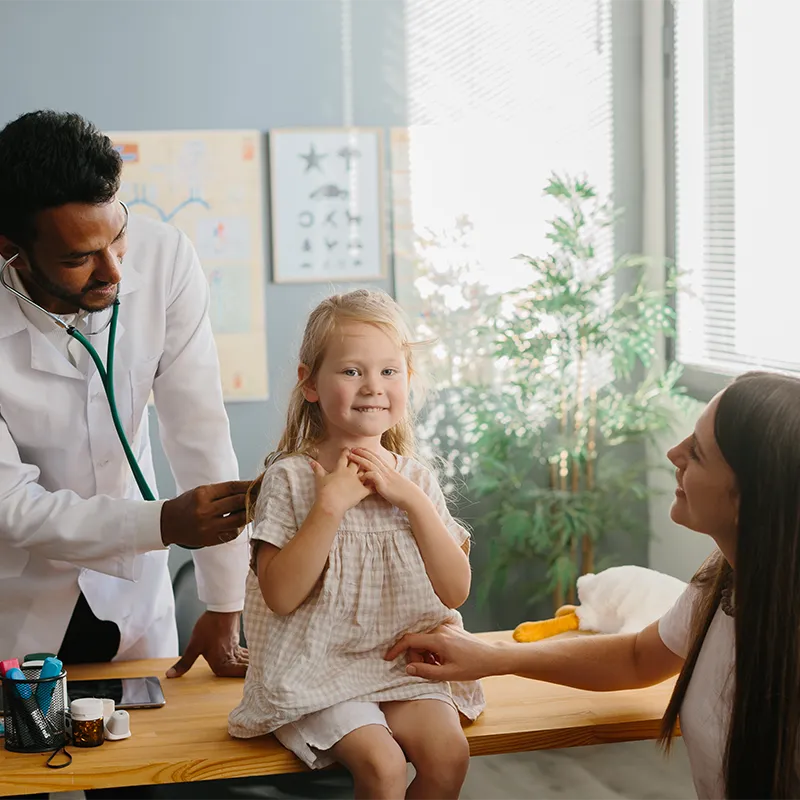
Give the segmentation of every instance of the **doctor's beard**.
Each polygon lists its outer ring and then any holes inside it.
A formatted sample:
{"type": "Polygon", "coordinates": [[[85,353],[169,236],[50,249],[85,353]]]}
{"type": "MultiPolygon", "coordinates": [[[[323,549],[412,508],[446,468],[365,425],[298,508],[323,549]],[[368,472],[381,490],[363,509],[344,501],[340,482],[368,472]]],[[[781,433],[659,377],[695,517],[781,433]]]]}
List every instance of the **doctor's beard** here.
{"type": "Polygon", "coordinates": [[[61,300],[69,303],[79,309],[90,313],[104,310],[112,305],[118,297],[119,284],[108,297],[104,297],[98,302],[90,302],[88,296],[90,292],[111,285],[96,281],[89,281],[79,293],[72,293],[56,282],[50,279],[48,275],[41,269],[37,263],[28,257],[29,270],[28,275],[38,288],[50,295],[61,300]]]}

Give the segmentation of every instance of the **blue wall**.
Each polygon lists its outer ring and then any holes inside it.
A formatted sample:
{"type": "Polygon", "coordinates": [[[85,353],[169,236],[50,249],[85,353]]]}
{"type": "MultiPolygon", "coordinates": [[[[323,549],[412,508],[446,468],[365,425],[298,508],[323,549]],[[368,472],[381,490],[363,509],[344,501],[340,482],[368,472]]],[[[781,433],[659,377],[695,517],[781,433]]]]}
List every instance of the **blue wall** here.
{"type": "MultiPolygon", "coordinates": [[[[0,54],[0,127],[30,109],[47,108],[79,112],[104,130],[259,129],[300,126],[337,126],[344,123],[342,3],[338,0],[84,0],[3,0],[0,4],[0,29],[4,33],[0,54]]],[[[275,444],[282,428],[286,398],[295,374],[294,360],[307,311],[331,289],[329,285],[266,284],[266,303],[270,399],[266,402],[237,403],[228,405],[235,446],[243,476],[255,475],[266,452],[275,444]]],[[[351,0],[351,35],[343,37],[352,43],[352,122],[357,125],[393,126],[406,124],[404,16],[403,0],[351,0]]],[[[172,493],[174,486],[161,450],[156,448],[158,480],[162,494],[172,493]]]]}
{"type": "MultiPolygon", "coordinates": [[[[351,0],[351,36],[342,36],[342,0],[38,0],[0,0],[0,126],[27,110],[49,107],[80,112],[104,129],[269,128],[299,126],[338,126],[344,123],[343,40],[352,42],[352,120],[356,125],[399,126],[407,124],[404,0],[351,0]]],[[[228,409],[242,476],[255,475],[266,452],[274,446],[282,428],[286,397],[293,382],[299,335],[309,309],[331,289],[326,285],[266,285],[266,295],[270,398],[268,402],[231,404],[228,409]]],[[[629,211],[617,235],[618,252],[640,252],[642,242],[641,79],[640,3],[612,0],[614,106],[615,200],[629,211]]],[[[486,608],[478,609],[472,597],[464,614],[474,630],[509,627],[526,618],[549,613],[546,606],[531,608],[519,586],[495,593],[486,608]]],[[[621,541],[613,547],[622,563],[647,564],[647,544],[644,536],[638,542],[621,541]]],[[[174,488],[160,448],[156,448],[159,489],[166,495],[174,488]]],[[[485,531],[473,555],[473,568],[479,580],[491,531],[485,531]]],[[[648,530],[647,507],[641,506],[642,531],[648,530]]],[[[475,509],[464,509],[467,519],[475,509]]]]}

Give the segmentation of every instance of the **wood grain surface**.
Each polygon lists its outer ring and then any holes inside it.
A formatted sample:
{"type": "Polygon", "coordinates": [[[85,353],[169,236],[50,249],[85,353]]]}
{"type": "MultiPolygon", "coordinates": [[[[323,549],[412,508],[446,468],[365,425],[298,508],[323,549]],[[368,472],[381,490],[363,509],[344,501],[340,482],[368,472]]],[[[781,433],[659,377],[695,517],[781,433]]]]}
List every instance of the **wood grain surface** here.
{"type": "MultiPolygon", "coordinates": [[[[0,749],[0,796],[146,784],[161,784],[297,772],[306,767],[270,735],[244,741],[231,738],[227,732],[227,715],[241,698],[243,680],[215,678],[202,659],[183,678],[168,680],[163,677],[173,660],[162,659],[68,667],[68,679],[160,676],[167,704],[159,709],[130,710],[132,737],[93,749],[69,748],[73,756],[72,766],[59,770],[45,768],[46,754],[19,754],[0,749]]],[[[484,679],[487,709],[477,721],[464,727],[473,756],[655,738],[674,681],[641,690],[606,693],[586,692],[509,676],[484,679]]],[[[511,639],[510,632],[482,634],[486,639],[511,639]]]]}

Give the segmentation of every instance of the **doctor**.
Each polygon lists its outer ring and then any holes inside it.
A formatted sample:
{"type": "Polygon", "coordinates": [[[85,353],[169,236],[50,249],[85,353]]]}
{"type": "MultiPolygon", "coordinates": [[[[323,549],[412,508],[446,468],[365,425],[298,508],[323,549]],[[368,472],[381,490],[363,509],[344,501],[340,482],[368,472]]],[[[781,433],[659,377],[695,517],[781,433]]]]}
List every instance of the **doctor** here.
{"type": "Polygon", "coordinates": [[[14,258],[3,275],[6,283],[87,335],[105,362],[111,306],[120,298],[114,385],[121,422],[149,485],[156,486],[148,434],[147,398],[154,393],[160,436],[180,493],[174,500],[143,502],[114,428],[99,374],[86,351],[49,317],[0,287],[0,659],[37,651],[58,652],[66,663],[178,656],[178,642],[167,556],[170,543],[202,548],[194,553],[200,599],[206,604],[183,658],[166,674],[182,675],[201,654],[219,676],[243,676],[248,655],[237,646],[247,564],[246,537],[238,535],[244,523],[244,481],[240,481],[221,392],[218,360],[208,316],[209,292],[196,253],[186,236],[167,224],[131,215],[117,199],[122,162],[109,139],[76,114],[37,112],[24,115],[0,131],[0,264],[14,258]]]}
{"type": "MultiPolygon", "coordinates": [[[[112,306],[119,297],[114,388],[121,422],[149,486],[156,487],[147,424],[147,400],[153,392],[161,440],[181,495],[169,501],[143,502],[116,434],[98,371],[85,349],[47,316],[0,285],[0,659],[43,650],[57,652],[66,663],[178,656],[178,642],[167,555],[170,543],[202,548],[194,552],[198,592],[207,609],[197,622],[184,654],[167,673],[170,678],[184,674],[201,654],[218,676],[243,676],[247,667],[247,652],[239,647],[239,623],[248,563],[247,538],[238,534],[245,523],[244,494],[249,482],[240,481],[221,392],[217,355],[208,315],[209,289],[191,242],[174,227],[133,215],[117,200],[122,162],[108,139],[78,115],[42,111],[24,115],[0,131],[0,268],[10,260],[3,277],[14,289],[84,333],[105,362],[112,306]]],[[[352,796],[352,783],[333,773],[203,782],[171,786],[92,790],[91,799],[218,800],[245,796],[334,798],[352,796]]]]}

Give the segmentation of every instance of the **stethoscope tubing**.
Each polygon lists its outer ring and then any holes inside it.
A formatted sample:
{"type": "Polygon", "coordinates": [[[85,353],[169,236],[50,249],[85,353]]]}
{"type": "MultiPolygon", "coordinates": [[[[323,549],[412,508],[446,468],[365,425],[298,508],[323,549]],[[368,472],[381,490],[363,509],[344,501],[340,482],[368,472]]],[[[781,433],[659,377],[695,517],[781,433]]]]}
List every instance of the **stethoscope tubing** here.
{"type": "MultiPolygon", "coordinates": [[[[90,335],[96,335],[110,326],[107,350],[106,364],[104,366],[97,351],[85,335],[17,290],[5,280],[6,269],[16,259],[17,253],[5,262],[0,270],[0,283],[19,299],[24,301],[46,315],[69,335],[83,346],[92,359],[98,371],[105,391],[113,423],[130,468],[143,499],[147,501],[154,501],[156,498],[147,481],[134,454],[121,423],[117,407],[113,382],[117,322],[120,305],[119,297],[114,300],[110,321],[102,328],[90,335]]],[[[189,546],[180,545],[186,549],[197,549],[189,546]]]]}

